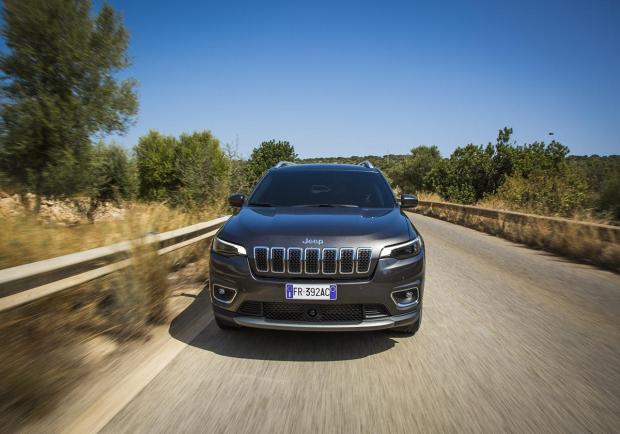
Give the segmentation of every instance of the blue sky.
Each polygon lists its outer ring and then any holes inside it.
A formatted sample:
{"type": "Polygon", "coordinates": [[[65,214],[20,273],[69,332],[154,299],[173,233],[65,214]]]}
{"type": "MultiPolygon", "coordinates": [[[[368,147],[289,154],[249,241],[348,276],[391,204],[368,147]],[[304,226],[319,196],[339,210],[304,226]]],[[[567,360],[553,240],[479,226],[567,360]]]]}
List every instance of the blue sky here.
{"type": "Polygon", "coordinates": [[[122,15],[132,35],[130,53],[134,63],[127,73],[139,81],[140,112],[135,126],[117,141],[130,148],[151,128],[170,135],[209,128],[223,143],[238,144],[238,150],[246,157],[259,142],[273,138],[289,140],[302,157],[403,153],[420,144],[437,145],[446,156],[459,144],[492,142],[502,126],[513,126],[518,143],[547,139],[549,130],[575,154],[620,154],[620,4],[619,0],[547,1],[388,1],[365,2],[307,1],[128,1],[114,0],[110,2],[122,15]]]}

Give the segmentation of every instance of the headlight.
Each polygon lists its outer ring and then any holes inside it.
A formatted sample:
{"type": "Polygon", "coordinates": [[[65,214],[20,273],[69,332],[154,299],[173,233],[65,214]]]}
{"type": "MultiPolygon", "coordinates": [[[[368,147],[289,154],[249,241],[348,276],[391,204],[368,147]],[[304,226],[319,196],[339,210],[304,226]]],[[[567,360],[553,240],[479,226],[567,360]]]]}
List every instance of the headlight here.
{"type": "Polygon", "coordinates": [[[421,240],[419,236],[414,239],[407,242],[398,244],[391,246],[386,247],[382,249],[380,257],[385,258],[389,257],[397,259],[405,259],[416,256],[420,253],[422,246],[421,240]]]}
{"type": "Polygon", "coordinates": [[[243,256],[247,255],[246,249],[242,246],[222,240],[216,236],[213,241],[212,247],[213,251],[219,254],[226,256],[236,256],[240,255],[243,256]]]}

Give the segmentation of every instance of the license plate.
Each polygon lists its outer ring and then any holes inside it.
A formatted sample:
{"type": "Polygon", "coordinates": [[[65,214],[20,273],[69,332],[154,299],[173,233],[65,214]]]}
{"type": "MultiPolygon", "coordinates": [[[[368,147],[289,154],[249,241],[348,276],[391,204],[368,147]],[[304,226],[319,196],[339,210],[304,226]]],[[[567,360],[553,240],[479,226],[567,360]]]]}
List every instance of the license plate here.
{"type": "Polygon", "coordinates": [[[337,284],[302,284],[286,283],[285,288],[285,298],[291,300],[337,300],[337,284]]]}

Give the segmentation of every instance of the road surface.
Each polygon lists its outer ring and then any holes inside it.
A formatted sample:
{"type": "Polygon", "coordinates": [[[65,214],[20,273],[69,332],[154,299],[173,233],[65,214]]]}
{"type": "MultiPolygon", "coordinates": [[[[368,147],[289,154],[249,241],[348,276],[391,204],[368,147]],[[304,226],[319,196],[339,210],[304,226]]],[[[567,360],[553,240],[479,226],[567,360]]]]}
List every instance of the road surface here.
{"type": "MultiPolygon", "coordinates": [[[[126,406],[102,430],[109,433],[202,432],[368,432],[618,432],[620,428],[620,276],[435,219],[412,214],[412,220],[424,236],[427,248],[427,277],[422,328],[413,338],[387,332],[332,334],[309,334],[250,330],[221,332],[212,321],[126,406]]],[[[195,320],[196,315],[211,315],[206,297],[200,297],[170,326],[172,336],[195,320]]]]}

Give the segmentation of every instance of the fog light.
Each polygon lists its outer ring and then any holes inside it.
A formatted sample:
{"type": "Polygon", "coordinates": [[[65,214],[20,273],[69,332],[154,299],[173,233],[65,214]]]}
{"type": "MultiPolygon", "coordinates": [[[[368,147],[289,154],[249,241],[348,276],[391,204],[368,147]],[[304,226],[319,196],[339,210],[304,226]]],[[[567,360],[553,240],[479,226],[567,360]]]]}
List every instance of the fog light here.
{"type": "Polygon", "coordinates": [[[391,292],[391,297],[395,304],[399,307],[411,307],[417,305],[419,297],[419,291],[417,287],[391,292]]]}
{"type": "Polygon", "coordinates": [[[226,304],[230,304],[234,299],[237,293],[235,289],[225,287],[217,285],[214,285],[213,290],[213,297],[218,301],[226,304]]]}

